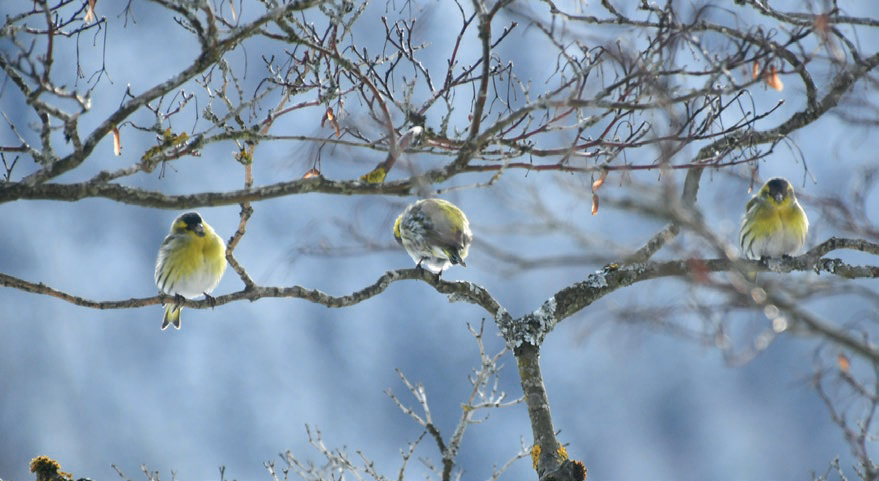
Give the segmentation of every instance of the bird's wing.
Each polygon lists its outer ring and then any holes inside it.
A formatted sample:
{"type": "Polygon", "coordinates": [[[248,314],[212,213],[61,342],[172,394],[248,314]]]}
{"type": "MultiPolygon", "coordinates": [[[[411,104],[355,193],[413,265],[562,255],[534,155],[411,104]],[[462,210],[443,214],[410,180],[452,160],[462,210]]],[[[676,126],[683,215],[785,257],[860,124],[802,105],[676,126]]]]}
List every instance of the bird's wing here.
{"type": "Polygon", "coordinates": [[[423,207],[426,218],[431,219],[433,225],[431,229],[427,229],[426,236],[431,244],[437,245],[446,248],[462,249],[469,240],[466,235],[462,223],[463,219],[456,223],[457,219],[452,219],[445,215],[441,208],[432,204],[428,204],[423,207]]]}

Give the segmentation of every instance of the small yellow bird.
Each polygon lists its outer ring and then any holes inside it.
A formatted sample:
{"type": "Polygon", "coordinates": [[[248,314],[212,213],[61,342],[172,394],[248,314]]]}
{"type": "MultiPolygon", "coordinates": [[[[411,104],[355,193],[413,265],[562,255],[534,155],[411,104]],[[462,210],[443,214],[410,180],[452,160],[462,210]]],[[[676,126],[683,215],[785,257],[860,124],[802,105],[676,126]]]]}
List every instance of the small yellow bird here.
{"type": "MultiPolygon", "coordinates": [[[[221,280],[227,265],[225,254],[225,245],[222,239],[204,219],[196,212],[188,212],[177,217],[171,225],[170,231],[159,248],[155,269],[154,279],[161,292],[168,294],[193,299],[203,294],[209,300],[213,299],[209,295],[221,280]]],[[[173,324],[175,328],[180,329],[181,311],[179,304],[170,304],[165,306],[162,330],[173,324]]]]}
{"type": "Polygon", "coordinates": [[[422,267],[438,275],[453,264],[459,264],[466,267],[464,260],[467,256],[473,236],[469,226],[469,222],[462,210],[450,202],[440,199],[424,199],[411,204],[397,217],[394,227],[394,237],[406,250],[418,267],[422,267]]]}
{"type": "Polygon", "coordinates": [[[776,177],[767,181],[760,190],[746,205],[746,210],[741,224],[739,240],[743,254],[748,258],[755,259],[797,254],[804,245],[809,227],[808,218],[796,198],[792,185],[784,178],[776,177]]]}

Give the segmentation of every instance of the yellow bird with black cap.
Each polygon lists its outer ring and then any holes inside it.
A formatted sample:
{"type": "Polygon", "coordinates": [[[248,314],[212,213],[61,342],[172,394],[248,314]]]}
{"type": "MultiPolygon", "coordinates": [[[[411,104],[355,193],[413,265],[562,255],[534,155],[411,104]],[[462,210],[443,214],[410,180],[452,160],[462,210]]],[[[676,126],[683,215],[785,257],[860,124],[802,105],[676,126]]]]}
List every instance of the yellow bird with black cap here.
{"type": "Polygon", "coordinates": [[[792,185],[787,179],[776,177],[767,181],[756,195],[747,203],[740,229],[739,240],[742,252],[747,258],[758,259],[767,257],[790,256],[796,255],[803,248],[809,228],[809,222],[805,212],[797,200],[792,185]]]}
{"type": "MultiPolygon", "coordinates": [[[[209,224],[196,212],[187,212],[177,217],[171,225],[170,231],[160,246],[155,268],[154,281],[162,293],[192,299],[203,295],[210,300],[214,299],[209,295],[219,283],[227,266],[225,255],[225,243],[209,224]]],[[[175,328],[180,329],[182,307],[177,303],[165,305],[162,330],[173,324],[175,328]]]]}

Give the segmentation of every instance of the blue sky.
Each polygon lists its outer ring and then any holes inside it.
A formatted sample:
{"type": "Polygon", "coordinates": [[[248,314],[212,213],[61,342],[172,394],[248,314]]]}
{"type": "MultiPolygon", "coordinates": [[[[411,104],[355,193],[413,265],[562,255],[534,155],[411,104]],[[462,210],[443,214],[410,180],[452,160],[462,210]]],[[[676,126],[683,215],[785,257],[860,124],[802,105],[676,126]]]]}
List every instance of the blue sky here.
{"type": "MultiPolygon", "coordinates": [[[[7,288],[0,289],[0,479],[28,480],[27,461],[41,453],[55,458],[76,477],[113,479],[116,465],[131,479],[141,479],[141,464],[167,479],[216,480],[223,465],[226,479],[270,479],[263,465],[286,450],[320,465],[324,459],[307,443],[306,424],[321,430],[325,444],[373,459],[380,473],[396,477],[401,451],[422,432],[384,393],[389,389],[409,405],[416,405],[394,370],[424,385],[437,425],[450,436],[469,388],[466,375],[479,363],[477,346],[466,328],[487,318],[485,342],[493,353],[504,345],[487,313],[472,305],[452,302],[422,282],[393,283],[384,294],[349,308],[330,309],[297,299],[267,299],[183,312],[183,330],[161,332],[161,307],[99,311],[7,288]]],[[[615,292],[560,324],[544,343],[541,359],[554,419],[571,456],[584,461],[593,480],[808,480],[838,455],[847,467],[853,462],[847,444],[809,383],[819,338],[784,334],[748,364],[731,367],[717,349],[638,322],[621,322],[614,316],[632,306],[677,309],[716,298],[679,280],[659,279],[615,292]]],[[[589,215],[589,195],[577,196],[558,185],[590,181],[557,174],[509,171],[490,189],[465,188],[489,178],[473,175],[454,180],[459,188],[444,194],[468,213],[476,239],[466,268],[451,268],[443,277],[484,285],[515,317],[533,311],[550,295],[620,257],[615,250],[635,249],[664,223],[603,204],[598,216],[589,215]],[[536,222],[532,208],[535,191],[561,221],[592,238],[599,262],[514,272],[487,254],[484,246],[495,245],[527,255],[581,253],[582,245],[560,235],[524,235],[507,229],[536,222]]],[[[91,199],[78,202],[22,201],[0,204],[5,233],[0,238],[0,271],[97,301],[154,296],[153,271],[157,249],[178,211],[163,211],[91,199]]],[[[352,197],[307,194],[259,202],[235,255],[259,285],[299,285],[342,296],[366,286],[387,270],[412,267],[410,258],[392,241],[392,219],[410,199],[386,196],[352,197]],[[384,248],[345,256],[303,256],[297,249],[319,245],[359,247],[339,226],[351,225],[384,248]]],[[[807,247],[839,234],[806,199],[848,192],[858,179],[860,166],[876,166],[877,137],[869,129],[847,125],[831,115],[791,136],[796,149],[781,148],[760,164],[761,179],[783,174],[794,181],[813,224],[807,247]],[[807,159],[810,175],[805,181],[797,150],[807,159]]],[[[94,113],[83,118],[83,131],[118,105],[127,86],[139,92],[191,61],[197,50],[188,35],[150,5],[136,4],[137,22],[124,27],[113,6],[98,3],[98,13],[110,19],[106,58],[110,79],[94,92],[94,113]]],[[[524,404],[489,412],[485,421],[468,429],[459,459],[464,479],[484,479],[532,439],[524,404]]],[[[240,188],[244,178],[229,143],[207,147],[200,157],[181,158],[161,179],[156,172],[122,179],[125,184],[170,194],[240,188]]],[[[734,243],[739,218],[749,195],[743,169],[704,175],[699,201],[710,227],[734,243]]],[[[313,145],[278,141],[258,146],[254,171],[257,185],[301,177],[311,164],[313,145]]],[[[123,156],[115,157],[108,137],[80,171],[62,176],[61,182],[81,180],[101,170],[131,165],[150,145],[150,136],[123,129],[123,156]]],[[[322,152],[322,170],[328,178],[353,179],[372,168],[382,155],[339,148],[322,152]]],[[[514,59],[524,75],[546,71],[536,30],[521,27],[500,52],[514,59]]],[[[431,41],[429,62],[442,66],[458,28],[443,23],[456,15],[435,4],[422,34],[431,41]]],[[[784,92],[755,89],[750,93],[759,109],[783,99],[786,103],[762,125],[771,126],[802,107],[802,87],[786,76],[784,92]]],[[[842,324],[866,319],[874,308],[861,299],[845,302],[817,299],[808,307],[842,324]]],[[[636,186],[655,184],[656,172],[610,177],[602,193],[609,201],[641,194],[636,186]]],[[[262,72],[261,55],[283,55],[280,46],[256,44],[230,58],[255,81],[262,72]]],[[[313,110],[286,119],[276,134],[328,135],[313,110]]],[[[238,206],[197,209],[226,240],[238,226],[238,206]]],[[[747,311],[724,319],[746,344],[766,327],[765,316],[747,311]]],[[[380,47],[374,31],[383,6],[370,5],[354,38],[380,47]]],[[[676,259],[682,251],[714,255],[686,232],[659,256],[676,259]]],[[[514,358],[507,353],[499,383],[512,399],[521,395],[514,358]]],[[[11,119],[33,122],[7,82],[1,108],[11,119]]],[[[80,38],[84,63],[99,63],[104,43],[80,38]]],[[[243,285],[230,269],[214,294],[238,291],[243,285]]],[[[511,480],[533,476],[529,460],[521,460],[504,476],[511,480]]],[[[72,74],[72,46],[57,56],[59,77],[72,74]]],[[[419,170],[437,160],[415,155],[401,160],[400,168],[419,170]]],[[[425,438],[416,454],[440,463],[435,446],[425,438]]],[[[704,320],[697,312],[683,310],[678,321],[699,327],[704,320]]],[[[791,284],[816,279],[815,274],[797,273],[784,277],[791,284]]],[[[869,257],[835,252],[834,256],[876,264],[869,257]]],[[[409,479],[426,472],[422,464],[412,460],[409,479]]],[[[865,49],[876,36],[866,30],[858,32],[865,49]]],[[[352,102],[350,119],[369,127],[352,102]]],[[[177,118],[174,128],[188,130],[193,119],[177,118]]],[[[465,44],[465,63],[477,58],[472,45],[465,44]]],[[[15,142],[8,129],[0,129],[3,145],[15,142]]],[[[867,213],[876,220],[875,194],[867,213]]]]}

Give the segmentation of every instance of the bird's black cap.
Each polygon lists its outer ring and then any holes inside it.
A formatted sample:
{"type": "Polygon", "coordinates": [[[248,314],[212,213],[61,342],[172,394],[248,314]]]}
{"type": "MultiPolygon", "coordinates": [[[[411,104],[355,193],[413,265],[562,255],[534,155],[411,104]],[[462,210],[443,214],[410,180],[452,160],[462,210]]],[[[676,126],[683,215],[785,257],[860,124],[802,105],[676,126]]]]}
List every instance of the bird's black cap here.
{"type": "Polygon", "coordinates": [[[189,212],[181,216],[181,220],[189,227],[202,223],[202,220],[199,214],[195,212],[189,212]]]}

